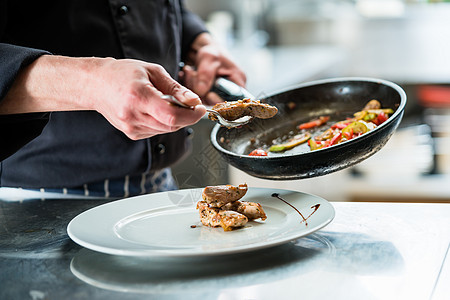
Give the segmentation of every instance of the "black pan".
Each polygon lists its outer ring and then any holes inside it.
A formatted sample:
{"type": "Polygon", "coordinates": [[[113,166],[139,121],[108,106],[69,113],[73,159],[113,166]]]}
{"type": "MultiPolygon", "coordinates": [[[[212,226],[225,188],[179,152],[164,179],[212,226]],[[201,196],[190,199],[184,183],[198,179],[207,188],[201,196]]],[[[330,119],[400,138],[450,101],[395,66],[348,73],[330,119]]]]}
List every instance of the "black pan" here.
{"type": "Polygon", "coordinates": [[[369,157],[381,149],[390,138],[401,121],[406,103],[406,95],[402,88],[395,84],[385,80],[366,78],[336,78],[305,83],[288,90],[272,95],[261,100],[277,107],[280,111],[274,118],[263,120],[257,119],[241,128],[229,129],[216,125],[211,132],[211,140],[213,145],[231,165],[253,176],[266,179],[279,180],[290,180],[315,177],[334,172],[354,165],[369,157]],[[327,115],[331,117],[330,121],[339,121],[351,116],[356,112],[362,109],[370,99],[376,99],[380,101],[383,108],[391,108],[395,111],[388,120],[370,132],[348,141],[326,148],[313,151],[305,144],[280,154],[270,154],[265,157],[249,156],[250,151],[266,144],[270,144],[273,139],[292,134],[296,129],[296,125],[320,116],[327,115]]]}

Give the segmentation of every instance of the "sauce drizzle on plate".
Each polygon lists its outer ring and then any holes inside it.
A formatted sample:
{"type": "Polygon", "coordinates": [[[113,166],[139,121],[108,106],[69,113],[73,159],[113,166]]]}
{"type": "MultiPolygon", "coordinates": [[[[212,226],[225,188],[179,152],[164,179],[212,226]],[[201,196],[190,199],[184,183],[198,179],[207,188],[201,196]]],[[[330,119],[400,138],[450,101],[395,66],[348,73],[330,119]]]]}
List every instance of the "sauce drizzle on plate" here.
{"type": "Polygon", "coordinates": [[[277,198],[293,208],[302,218],[302,221],[300,222],[305,222],[305,225],[308,226],[307,219],[308,219],[317,211],[320,206],[320,204],[317,204],[310,207],[313,209],[314,209],[312,213],[305,218],[301,212],[295,207],[282,198],[280,196],[278,193],[274,193],[270,196],[277,198]]]}

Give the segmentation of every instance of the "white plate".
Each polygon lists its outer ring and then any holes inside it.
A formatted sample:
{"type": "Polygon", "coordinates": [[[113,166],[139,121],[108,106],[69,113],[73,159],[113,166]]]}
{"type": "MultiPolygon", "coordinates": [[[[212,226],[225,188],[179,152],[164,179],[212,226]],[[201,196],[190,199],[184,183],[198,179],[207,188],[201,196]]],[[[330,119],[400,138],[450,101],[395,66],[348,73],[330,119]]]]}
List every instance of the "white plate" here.
{"type": "Polygon", "coordinates": [[[261,188],[250,188],[242,200],[261,203],[267,215],[266,221],[251,221],[243,228],[226,232],[221,228],[212,228],[201,225],[196,205],[201,198],[202,188],[197,188],[144,195],[111,202],[88,210],[75,217],[69,224],[67,230],[71,239],[82,246],[97,251],[110,254],[132,256],[159,256],[166,257],[228,254],[247,251],[278,245],[309,234],[327,225],[334,218],[335,212],[331,204],[322,198],[308,194],[292,191],[261,188]],[[288,204],[273,196],[277,192],[288,204]],[[309,217],[305,223],[299,211],[305,218],[309,217]]]}

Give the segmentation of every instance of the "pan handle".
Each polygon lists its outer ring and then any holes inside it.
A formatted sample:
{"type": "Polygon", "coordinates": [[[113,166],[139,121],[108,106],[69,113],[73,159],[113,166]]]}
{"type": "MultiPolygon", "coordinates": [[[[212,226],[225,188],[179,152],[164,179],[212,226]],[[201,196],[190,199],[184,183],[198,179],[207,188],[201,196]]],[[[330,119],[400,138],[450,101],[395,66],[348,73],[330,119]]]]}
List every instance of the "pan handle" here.
{"type": "Polygon", "coordinates": [[[215,92],[217,94],[225,101],[234,101],[243,99],[247,98],[254,99],[256,98],[248,91],[244,88],[229,80],[223,77],[221,77],[216,79],[212,88],[211,87],[211,92],[215,92]]]}

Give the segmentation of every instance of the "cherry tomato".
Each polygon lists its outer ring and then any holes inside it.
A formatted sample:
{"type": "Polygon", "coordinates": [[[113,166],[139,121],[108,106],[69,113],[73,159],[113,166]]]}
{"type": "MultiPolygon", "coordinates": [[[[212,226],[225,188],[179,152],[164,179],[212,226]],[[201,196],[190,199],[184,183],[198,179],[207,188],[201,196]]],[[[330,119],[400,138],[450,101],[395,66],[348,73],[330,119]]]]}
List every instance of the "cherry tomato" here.
{"type": "Polygon", "coordinates": [[[249,155],[250,156],[267,156],[267,152],[261,149],[256,149],[252,151],[251,151],[249,155]]]}
{"type": "Polygon", "coordinates": [[[379,125],[386,121],[388,118],[388,117],[384,112],[380,112],[382,113],[378,114],[377,118],[378,124],[376,125],[379,125]]]}

